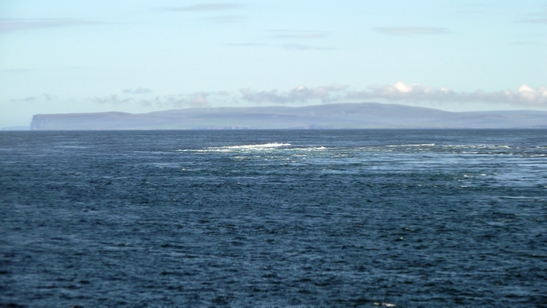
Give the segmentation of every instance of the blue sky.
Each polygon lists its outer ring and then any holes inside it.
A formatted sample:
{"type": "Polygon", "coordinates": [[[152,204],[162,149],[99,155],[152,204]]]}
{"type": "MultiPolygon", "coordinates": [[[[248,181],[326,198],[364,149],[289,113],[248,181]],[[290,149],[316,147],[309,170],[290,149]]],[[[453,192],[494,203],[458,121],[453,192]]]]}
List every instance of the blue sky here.
{"type": "Polygon", "coordinates": [[[397,0],[313,1],[295,0],[215,1],[57,0],[0,0],[0,127],[29,125],[33,114],[50,113],[121,111],[137,113],[178,108],[201,107],[286,105],[293,106],[340,102],[370,102],[397,103],[456,111],[515,109],[547,110],[547,2],[543,0],[469,0],[447,1],[397,0]]]}

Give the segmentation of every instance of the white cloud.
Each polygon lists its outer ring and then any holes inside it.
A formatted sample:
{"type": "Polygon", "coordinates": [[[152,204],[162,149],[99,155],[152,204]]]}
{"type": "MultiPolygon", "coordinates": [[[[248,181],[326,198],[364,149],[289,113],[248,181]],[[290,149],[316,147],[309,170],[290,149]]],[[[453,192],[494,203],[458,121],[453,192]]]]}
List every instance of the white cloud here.
{"type": "Polygon", "coordinates": [[[129,98],[121,99],[116,95],[109,95],[111,96],[101,97],[97,97],[91,98],[91,102],[92,101],[99,104],[112,104],[114,105],[127,103],[133,100],[129,98]]]}
{"type": "MultiPolygon", "coordinates": [[[[242,101],[258,104],[294,104],[369,101],[375,100],[416,104],[425,103],[481,103],[502,104],[525,107],[547,108],[547,87],[542,86],[535,88],[523,84],[516,90],[510,90],[486,92],[481,90],[477,90],[473,92],[459,92],[446,87],[430,87],[417,84],[409,84],[402,82],[398,82],[391,85],[377,86],[364,90],[349,89],[348,86],[340,85],[309,87],[301,85],[286,91],[276,89],[259,91],[248,88],[241,89],[237,92],[221,91],[199,92],[158,96],[138,100],[130,98],[120,98],[117,94],[104,97],[95,97],[90,100],[100,104],[111,104],[138,103],[143,106],[158,108],[200,108],[242,101]]],[[[50,95],[45,94],[40,97],[33,96],[11,101],[24,102],[30,102],[39,99],[51,99],[50,95]]],[[[124,90],[124,93],[133,94],[148,93],[149,89],[142,88],[124,90]]]]}
{"type": "Polygon", "coordinates": [[[514,99],[521,100],[528,102],[532,104],[547,104],[547,87],[538,87],[537,89],[533,89],[526,85],[523,85],[518,89],[518,93],[514,94],[511,94],[511,96],[514,96],[514,99]]]}
{"type": "Polygon", "coordinates": [[[411,92],[412,90],[412,86],[407,85],[401,82],[397,82],[394,86],[394,88],[400,92],[404,93],[411,92]]]}
{"type": "MultiPolygon", "coordinates": [[[[224,91],[216,91],[206,92],[202,91],[189,94],[174,94],[155,96],[156,97],[145,96],[141,99],[125,97],[120,97],[115,94],[109,96],[89,98],[89,100],[99,104],[110,104],[114,105],[126,103],[134,103],[145,107],[162,108],[181,108],[192,107],[196,108],[201,107],[209,107],[211,103],[211,99],[214,101],[220,101],[224,102],[233,99],[234,96],[232,92],[224,91]]],[[[152,92],[150,89],[140,87],[135,89],[128,89],[122,90],[126,94],[148,94],[152,92]]]]}
{"type": "Polygon", "coordinates": [[[335,102],[366,100],[385,100],[393,102],[422,103],[473,103],[480,102],[496,104],[505,104],[517,106],[547,108],[547,87],[532,88],[527,85],[522,85],[515,92],[511,90],[487,92],[480,90],[472,92],[458,92],[446,87],[430,87],[417,84],[409,84],[402,82],[398,82],[392,85],[372,87],[366,90],[349,90],[347,86],[334,85],[309,88],[302,85],[287,91],[281,91],[277,89],[257,91],[249,88],[241,89],[238,99],[259,104],[286,104],[316,102],[328,103],[335,102]]]}
{"type": "Polygon", "coordinates": [[[241,89],[240,92],[243,100],[256,103],[279,103],[283,104],[288,103],[306,102],[310,100],[320,100],[323,102],[328,102],[340,97],[335,95],[343,90],[347,87],[332,85],[334,86],[329,86],[310,88],[303,86],[299,86],[289,91],[284,92],[276,90],[276,89],[268,91],[256,91],[249,89],[241,89]]]}
{"type": "Polygon", "coordinates": [[[457,92],[445,87],[436,88],[424,86],[417,84],[406,84],[402,82],[394,83],[396,84],[377,87],[373,87],[368,90],[348,92],[345,98],[350,100],[365,99],[385,99],[389,101],[424,102],[437,102],[441,103],[448,102],[457,102],[461,103],[472,102],[477,102],[496,103],[527,106],[547,107],[547,87],[539,87],[534,89],[526,85],[521,85],[517,91],[512,91],[508,90],[502,91],[486,92],[479,90],[472,92],[457,92]]]}
{"type": "Polygon", "coordinates": [[[205,107],[209,104],[207,99],[209,95],[209,94],[204,92],[200,92],[192,95],[188,102],[191,106],[196,107],[205,107]]]}
{"type": "Polygon", "coordinates": [[[139,101],[140,105],[145,106],[151,107],[168,108],[199,107],[209,107],[209,102],[208,97],[213,94],[220,95],[225,95],[221,92],[217,93],[198,92],[191,94],[181,94],[175,95],[157,96],[152,99],[143,99],[139,101]]]}

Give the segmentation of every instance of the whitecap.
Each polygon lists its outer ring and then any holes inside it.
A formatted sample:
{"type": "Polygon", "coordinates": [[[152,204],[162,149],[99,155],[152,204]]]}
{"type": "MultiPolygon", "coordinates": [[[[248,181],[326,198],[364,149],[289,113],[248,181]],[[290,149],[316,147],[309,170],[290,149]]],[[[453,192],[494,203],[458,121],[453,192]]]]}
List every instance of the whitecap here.
{"type": "Polygon", "coordinates": [[[246,150],[263,149],[285,147],[291,146],[291,144],[289,143],[279,143],[275,142],[273,143],[259,144],[245,145],[227,146],[223,147],[211,148],[209,149],[222,149],[241,150],[246,150]]]}
{"type": "Polygon", "coordinates": [[[174,151],[179,152],[195,152],[199,153],[220,152],[246,151],[261,150],[269,150],[278,148],[283,147],[288,147],[292,145],[289,143],[283,143],[273,142],[275,143],[258,144],[238,145],[230,146],[212,147],[208,147],[204,149],[179,149],[174,151]]]}
{"type": "Polygon", "coordinates": [[[435,146],[435,143],[430,143],[426,144],[410,144],[392,145],[388,145],[385,147],[430,147],[435,146]]]}

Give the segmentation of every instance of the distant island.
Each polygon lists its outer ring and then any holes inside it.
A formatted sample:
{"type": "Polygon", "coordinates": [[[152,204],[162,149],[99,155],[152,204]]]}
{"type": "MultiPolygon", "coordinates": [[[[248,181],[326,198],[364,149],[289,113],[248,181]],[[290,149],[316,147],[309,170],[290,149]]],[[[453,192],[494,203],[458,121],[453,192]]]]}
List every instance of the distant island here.
{"type": "Polygon", "coordinates": [[[351,129],[374,128],[547,128],[547,111],[492,111],[470,112],[450,112],[429,108],[392,104],[368,103],[340,103],[298,107],[275,106],[261,107],[238,107],[177,109],[139,114],[116,112],[91,113],[41,114],[34,115],[30,126],[31,130],[172,130],[181,129],[185,130],[210,129],[351,129]]]}

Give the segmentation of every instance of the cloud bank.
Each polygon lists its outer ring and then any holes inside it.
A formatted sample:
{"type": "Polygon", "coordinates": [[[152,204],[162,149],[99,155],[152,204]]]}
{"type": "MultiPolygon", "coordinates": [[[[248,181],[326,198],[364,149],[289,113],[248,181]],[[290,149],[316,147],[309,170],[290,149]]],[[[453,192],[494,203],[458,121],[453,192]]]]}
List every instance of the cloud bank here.
{"type": "Polygon", "coordinates": [[[454,91],[447,87],[430,87],[417,84],[407,84],[400,81],[392,85],[377,86],[364,90],[348,90],[348,86],[328,86],[312,88],[300,86],[288,91],[271,90],[267,91],[255,91],[249,88],[240,90],[241,99],[249,102],[262,104],[266,103],[277,104],[303,103],[318,100],[324,103],[339,101],[380,100],[386,100],[392,102],[423,103],[431,102],[436,103],[463,103],[482,102],[496,104],[506,104],[519,106],[547,108],[547,87],[541,86],[535,89],[525,85],[520,86],[515,92],[510,90],[489,92],[478,90],[471,92],[460,92],[454,91]]]}
{"type": "MultiPolygon", "coordinates": [[[[144,107],[163,108],[180,108],[191,107],[195,108],[210,107],[211,99],[215,102],[220,101],[224,102],[228,99],[233,97],[234,94],[226,91],[196,92],[189,94],[175,94],[151,96],[150,93],[154,92],[147,88],[139,87],[135,89],[123,89],[123,95],[114,94],[101,97],[92,97],[87,100],[97,104],[118,105],[131,103],[132,104],[138,104],[144,107]],[[141,97],[136,97],[135,95],[139,95],[141,97]]],[[[33,96],[27,99],[35,99],[33,96]]]]}
{"type": "Polygon", "coordinates": [[[210,102],[209,102],[208,98],[213,95],[219,95],[218,93],[196,92],[192,94],[180,94],[161,96],[157,96],[153,98],[149,99],[143,99],[138,101],[141,106],[151,107],[170,108],[182,108],[187,107],[198,108],[209,107],[210,102]]]}
{"type": "Polygon", "coordinates": [[[508,90],[502,91],[487,92],[479,90],[472,92],[457,92],[445,87],[436,88],[424,86],[417,84],[406,84],[402,82],[398,82],[392,85],[373,87],[369,90],[348,92],[346,98],[351,100],[360,99],[385,99],[389,101],[422,102],[434,102],[443,103],[456,102],[460,103],[475,102],[497,103],[526,106],[547,107],[547,87],[541,86],[535,89],[525,85],[520,86],[517,91],[512,91],[508,90]]]}
{"type": "Polygon", "coordinates": [[[256,91],[249,89],[240,89],[241,99],[243,100],[255,103],[273,103],[280,104],[304,102],[311,100],[316,100],[318,99],[325,103],[341,97],[337,93],[341,92],[347,87],[343,86],[329,86],[310,88],[303,86],[299,86],[287,92],[282,92],[275,89],[268,91],[256,91]]]}
{"type": "Polygon", "coordinates": [[[131,102],[133,100],[130,98],[119,98],[118,95],[109,95],[111,96],[101,97],[97,97],[91,98],[91,102],[92,101],[99,104],[113,104],[115,105],[127,103],[131,102]]]}
{"type": "MultiPolygon", "coordinates": [[[[376,86],[363,90],[355,90],[343,85],[336,85],[313,87],[299,86],[286,91],[276,89],[270,90],[254,90],[250,88],[239,89],[239,92],[217,91],[208,92],[204,91],[187,94],[175,94],[137,100],[131,97],[122,98],[117,95],[112,95],[104,97],[95,97],[90,100],[100,104],[122,104],[132,102],[144,106],[163,108],[209,107],[219,104],[246,102],[256,104],[296,104],[369,101],[373,100],[416,104],[427,103],[481,103],[501,104],[524,107],[541,108],[547,108],[547,87],[541,85],[535,89],[527,85],[522,85],[516,90],[493,91],[489,92],[478,90],[473,92],[455,91],[447,87],[430,87],[417,84],[408,84],[401,81],[391,85],[376,86]]],[[[123,90],[127,94],[149,94],[151,90],[144,88],[123,90]]],[[[27,97],[16,101],[23,102],[35,101],[37,97],[27,97]]]]}

